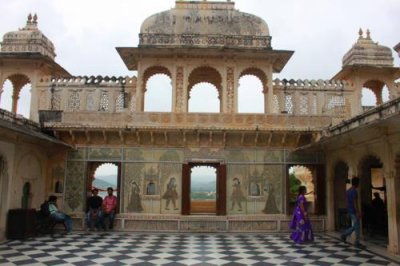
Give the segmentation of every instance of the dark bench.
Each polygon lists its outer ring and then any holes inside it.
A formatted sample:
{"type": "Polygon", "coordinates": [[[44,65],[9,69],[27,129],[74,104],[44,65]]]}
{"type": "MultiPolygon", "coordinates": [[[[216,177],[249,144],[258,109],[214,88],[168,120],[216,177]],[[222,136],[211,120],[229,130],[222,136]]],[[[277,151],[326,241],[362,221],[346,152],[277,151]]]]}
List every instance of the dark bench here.
{"type": "Polygon", "coordinates": [[[49,215],[48,216],[44,215],[41,211],[37,211],[36,214],[36,230],[35,230],[37,234],[49,234],[52,236],[53,236],[55,227],[57,224],[63,224],[63,225],[66,231],[67,229],[63,221],[59,221],[53,218],[49,215]]]}

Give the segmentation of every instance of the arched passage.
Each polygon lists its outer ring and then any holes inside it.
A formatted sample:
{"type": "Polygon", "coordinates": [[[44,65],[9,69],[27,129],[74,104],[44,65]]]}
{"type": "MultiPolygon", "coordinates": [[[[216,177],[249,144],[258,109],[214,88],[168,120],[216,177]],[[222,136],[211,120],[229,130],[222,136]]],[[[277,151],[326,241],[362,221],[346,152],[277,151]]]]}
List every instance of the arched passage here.
{"type": "Polygon", "coordinates": [[[346,190],[349,185],[348,173],[349,169],[348,165],[344,161],[339,161],[334,167],[333,171],[334,177],[333,183],[334,185],[334,193],[333,197],[334,199],[335,229],[340,230],[348,227],[348,223],[347,213],[346,198],[346,190]]]}
{"type": "Polygon", "coordinates": [[[305,196],[309,205],[307,210],[310,214],[315,212],[315,200],[316,196],[315,183],[314,178],[312,172],[308,167],[304,166],[297,165],[289,168],[289,202],[290,200],[289,207],[290,214],[294,209],[298,194],[298,188],[301,186],[305,186],[307,190],[307,194],[305,196]]]}
{"type": "Polygon", "coordinates": [[[255,76],[249,75],[245,75],[247,76],[243,76],[239,79],[238,96],[238,113],[264,113],[264,96],[261,81],[255,76]]]}
{"type": "Polygon", "coordinates": [[[121,172],[119,163],[107,162],[90,162],[88,166],[87,192],[87,196],[91,196],[91,190],[96,187],[99,191],[99,196],[103,198],[107,195],[107,188],[112,187],[114,191],[114,195],[117,196],[118,204],[120,200],[120,189],[119,191],[120,183],[120,172],[121,172]]]}
{"type": "Polygon", "coordinates": [[[25,75],[21,74],[13,74],[15,75],[10,75],[2,85],[2,89],[1,100],[0,104],[1,108],[9,111],[13,113],[21,115],[29,119],[30,115],[31,93],[31,86],[29,78],[25,75]]]}
{"type": "Polygon", "coordinates": [[[267,80],[265,73],[261,70],[257,68],[248,68],[241,73],[239,79],[238,96],[238,113],[264,113],[265,111],[264,90],[265,92],[264,84],[266,84],[267,80]]]}
{"type": "Polygon", "coordinates": [[[222,79],[220,73],[216,69],[206,66],[195,68],[190,74],[188,80],[188,102],[188,108],[189,112],[221,112],[222,110],[221,91],[222,93],[222,79]]]}
{"type": "Polygon", "coordinates": [[[215,86],[209,83],[203,83],[205,82],[194,85],[192,88],[189,95],[188,110],[190,112],[197,112],[216,113],[220,112],[220,104],[218,92],[215,87],[215,86]]]}
{"type": "Polygon", "coordinates": [[[386,206],[381,204],[380,209],[377,209],[375,202],[376,194],[377,192],[385,205],[386,199],[386,190],[385,181],[383,175],[383,165],[380,159],[372,155],[368,155],[361,160],[359,164],[358,170],[360,181],[360,188],[361,210],[363,215],[362,220],[362,224],[364,236],[367,237],[371,236],[375,238],[380,237],[387,243],[387,213],[386,206]]]}
{"type": "Polygon", "coordinates": [[[384,82],[377,80],[369,80],[363,84],[363,87],[361,93],[362,97],[361,98],[361,104],[364,110],[380,105],[385,102],[389,100],[390,96],[390,93],[388,88],[384,82]]]}
{"type": "Polygon", "coordinates": [[[164,67],[158,66],[154,66],[146,70],[144,74],[144,87],[145,85],[144,93],[145,91],[144,100],[144,111],[168,112],[172,112],[172,90],[171,75],[168,69],[164,67]]]}

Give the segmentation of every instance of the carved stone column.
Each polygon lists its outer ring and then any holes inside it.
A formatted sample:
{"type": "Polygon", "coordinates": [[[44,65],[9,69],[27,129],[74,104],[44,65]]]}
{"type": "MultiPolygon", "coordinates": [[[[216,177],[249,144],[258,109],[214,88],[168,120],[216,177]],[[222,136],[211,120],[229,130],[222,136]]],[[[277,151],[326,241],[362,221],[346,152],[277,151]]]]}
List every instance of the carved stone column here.
{"type": "Polygon", "coordinates": [[[173,111],[176,112],[184,112],[185,108],[184,107],[184,89],[183,85],[184,81],[184,68],[181,66],[177,66],[176,68],[175,83],[174,81],[175,88],[173,88],[175,97],[174,98],[173,107],[173,111]]]}
{"type": "Polygon", "coordinates": [[[9,77],[10,80],[13,86],[12,105],[12,110],[11,108],[12,113],[16,114],[17,113],[17,109],[19,97],[20,92],[23,86],[29,83],[29,79],[26,76],[17,74],[19,75],[13,75],[9,77]]]}
{"type": "Polygon", "coordinates": [[[237,112],[237,107],[235,93],[237,90],[235,87],[235,81],[234,68],[232,67],[227,67],[226,78],[226,107],[225,109],[226,113],[233,113],[237,112]]]}

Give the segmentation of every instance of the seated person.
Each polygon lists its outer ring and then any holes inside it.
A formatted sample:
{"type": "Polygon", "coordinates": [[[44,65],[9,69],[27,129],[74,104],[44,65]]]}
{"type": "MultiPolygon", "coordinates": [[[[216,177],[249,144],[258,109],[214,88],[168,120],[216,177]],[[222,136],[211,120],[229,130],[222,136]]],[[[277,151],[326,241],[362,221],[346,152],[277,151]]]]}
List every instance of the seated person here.
{"type": "Polygon", "coordinates": [[[72,221],[70,216],[58,210],[57,203],[57,197],[53,195],[51,195],[48,200],[50,216],[52,218],[56,221],[59,222],[63,222],[67,231],[67,233],[70,233],[72,230],[72,221]]]}
{"type": "Polygon", "coordinates": [[[102,203],[103,199],[99,196],[98,195],[98,190],[99,189],[95,188],[92,191],[92,196],[88,198],[87,202],[86,223],[87,227],[89,230],[93,230],[94,228],[99,229],[102,213],[102,203]]]}
{"type": "Polygon", "coordinates": [[[108,195],[104,198],[103,203],[103,229],[105,230],[109,229],[112,230],[113,228],[113,224],[116,212],[117,206],[117,197],[113,195],[113,188],[108,186],[107,191],[108,195]],[[107,218],[108,220],[108,226],[104,223],[107,218]]]}

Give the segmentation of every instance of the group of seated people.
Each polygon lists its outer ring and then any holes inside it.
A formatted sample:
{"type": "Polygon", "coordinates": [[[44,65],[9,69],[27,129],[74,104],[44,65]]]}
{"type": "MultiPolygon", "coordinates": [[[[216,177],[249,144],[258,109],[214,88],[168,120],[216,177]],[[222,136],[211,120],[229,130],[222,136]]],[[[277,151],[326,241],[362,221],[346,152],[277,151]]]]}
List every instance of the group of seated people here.
{"type": "Polygon", "coordinates": [[[102,228],[104,230],[112,230],[116,211],[117,207],[117,197],[113,195],[113,188],[108,186],[107,191],[107,195],[103,200],[98,194],[98,189],[96,188],[92,189],[92,196],[88,198],[87,205],[86,220],[87,230],[98,230],[102,228]]]}
{"type": "MultiPolygon", "coordinates": [[[[89,230],[98,230],[102,228],[104,230],[112,230],[116,211],[117,207],[117,197],[113,195],[113,188],[108,186],[107,191],[108,195],[103,199],[98,195],[98,189],[96,188],[92,189],[92,196],[88,198],[87,205],[87,210],[85,218],[88,231],[89,230]]],[[[71,217],[58,209],[57,202],[57,197],[53,195],[50,195],[48,201],[42,204],[41,208],[41,212],[46,212],[45,216],[48,216],[58,223],[63,223],[68,234],[72,231],[72,221],[71,217]],[[43,206],[47,210],[42,210],[43,206]]]]}

